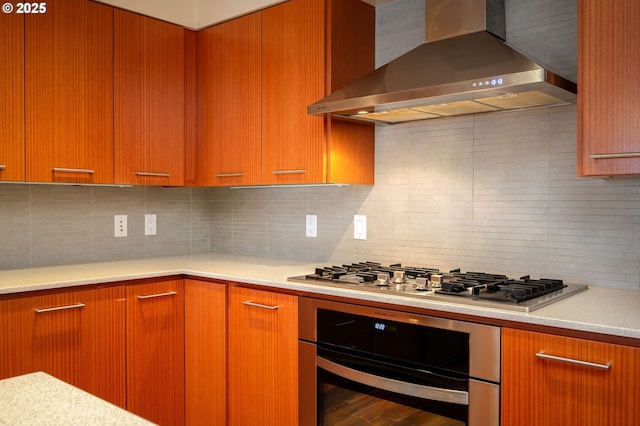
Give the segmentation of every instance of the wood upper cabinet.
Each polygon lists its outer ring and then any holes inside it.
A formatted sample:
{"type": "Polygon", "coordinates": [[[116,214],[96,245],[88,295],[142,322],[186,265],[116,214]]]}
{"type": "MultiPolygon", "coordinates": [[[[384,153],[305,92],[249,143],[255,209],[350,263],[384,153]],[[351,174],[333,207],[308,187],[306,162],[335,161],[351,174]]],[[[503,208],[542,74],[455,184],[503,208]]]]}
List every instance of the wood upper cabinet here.
{"type": "Polygon", "coordinates": [[[121,285],[103,288],[32,295],[12,295],[13,299],[0,300],[0,347],[2,351],[0,358],[0,379],[6,378],[38,371],[43,371],[123,408],[126,404],[124,323],[125,319],[124,289],[121,285]]]}
{"type": "Polygon", "coordinates": [[[26,125],[26,181],[44,182],[113,183],[113,11],[111,7],[84,0],[51,0],[46,3],[46,13],[25,15],[26,125]]]}
{"type": "Polygon", "coordinates": [[[125,184],[180,186],[184,184],[185,108],[185,34],[186,30],[178,26],[122,10],[116,9],[114,19],[114,183],[125,184]]]}
{"type": "Polygon", "coordinates": [[[578,176],[602,176],[632,174],[640,174],[640,75],[638,71],[640,64],[640,2],[633,0],[621,0],[613,2],[604,2],[597,0],[579,0],[578,5],[578,80],[580,85],[578,95],[578,176]]]}
{"type": "Polygon", "coordinates": [[[229,425],[297,425],[298,417],[297,297],[289,295],[231,286],[229,306],[229,364],[229,425]]]}
{"type": "Polygon", "coordinates": [[[199,31],[196,36],[197,51],[197,140],[202,142],[198,145],[198,168],[199,184],[209,186],[246,185],[260,184],[261,174],[261,102],[260,64],[261,54],[261,13],[254,13],[199,31]]]}
{"type": "Polygon", "coordinates": [[[307,106],[324,96],[326,84],[325,30],[327,26],[326,0],[293,0],[262,11],[262,147],[263,157],[262,184],[297,183],[322,183],[326,181],[326,158],[327,152],[325,118],[307,115],[307,106]]]}
{"type": "Polygon", "coordinates": [[[372,6],[358,0],[294,0],[263,10],[262,36],[263,40],[262,69],[262,149],[263,155],[262,184],[338,183],[373,184],[374,158],[374,127],[362,124],[341,122],[307,114],[307,106],[355,79],[374,69],[375,11],[372,6]]]}
{"type": "Polygon", "coordinates": [[[206,185],[298,184],[313,183],[373,183],[374,128],[367,125],[333,121],[326,118],[307,115],[307,106],[349,82],[374,69],[375,12],[373,7],[359,0],[291,0],[266,9],[207,29],[198,33],[198,130],[197,139],[202,163],[199,168],[200,183],[206,185]]]}
{"type": "Polygon", "coordinates": [[[175,279],[126,286],[126,336],[127,410],[161,425],[184,425],[184,398],[185,386],[184,363],[184,292],[182,279],[175,279]]]}
{"type": "Polygon", "coordinates": [[[636,348],[504,328],[503,332],[501,424],[505,426],[518,425],[555,426],[626,425],[637,424],[640,414],[640,348],[636,348]],[[609,366],[606,370],[596,366],[569,362],[574,360],[609,366]],[[541,359],[537,354],[556,356],[566,360],[541,359]]]}
{"type": "Polygon", "coordinates": [[[185,352],[186,388],[185,393],[187,425],[223,425],[228,424],[226,420],[226,401],[227,380],[226,359],[227,349],[226,345],[227,335],[227,287],[225,283],[216,283],[185,279],[185,352]]]}
{"type": "Polygon", "coordinates": [[[19,181],[25,181],[25,140],[24,117],[25,113],[24,90],[24,15],[1,13],[0,18],[0,92],[2,96],[0,100],[0,180],[19,181]]]}

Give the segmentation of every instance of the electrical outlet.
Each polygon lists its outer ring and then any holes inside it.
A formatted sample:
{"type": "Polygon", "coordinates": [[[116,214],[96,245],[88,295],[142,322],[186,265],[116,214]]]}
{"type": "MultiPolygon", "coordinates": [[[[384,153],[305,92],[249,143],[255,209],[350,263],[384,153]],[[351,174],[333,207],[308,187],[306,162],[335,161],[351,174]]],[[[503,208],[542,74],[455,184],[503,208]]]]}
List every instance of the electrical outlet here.
{"type": "Polygon", "coordinates": [[[317,236],[317,215],[306,215],[306,237],[316,238],[317,236]]]}
{"type": "Polygon", "coordinates": [[[145,235],[156,235],[157,233],[157,229],[156,214],[145,214],[145,235]]]}
{"type": "Polygon", "coordinates": [[[359,240],[366,240],[366,215],[354,215],[354,239],[359,240]]]}
{"type": "Polygon", "coordinates": [[[127,237],[127,215],[115,215],[114,218],[114,237],[127,237]]]}

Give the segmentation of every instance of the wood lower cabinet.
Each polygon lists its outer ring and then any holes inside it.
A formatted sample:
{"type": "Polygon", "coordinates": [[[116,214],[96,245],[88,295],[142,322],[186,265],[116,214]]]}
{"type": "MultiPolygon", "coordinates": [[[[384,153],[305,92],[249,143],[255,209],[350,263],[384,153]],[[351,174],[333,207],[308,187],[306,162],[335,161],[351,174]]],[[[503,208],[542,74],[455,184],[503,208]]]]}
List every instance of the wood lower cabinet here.
{"type": "Polygon", "coordinates": [[[24,89],[24,15],[1,13],[0,18],[0,89],[1,94],[0,101],[0,180],[17,181],[25,181],[25,143],[24,116],[25,112],[24,89]]]}
{"type": "Polygon", "coordinates": [[[0,379],[6,378],[38,371],[43,371],[90,393],[121,407],[126,408],[125,365],[125,317],[124,286],[114,286],[95,289],[38,294],[25,296],[15,295],[10,299],[0,300],[0,347],[2,351],[0,358],[0,379]]]}
{"type": "Polygon", "coordinates": [[[38,3],[46,6],[46,13],[25,14],[25,35],[26,151],[26,180],[33,182],[63,182],[101,184],[113,183],[113,8],[99,3],[83,0],[50,0],[45,3],[38,3]]]}
{"type": "Polygon", "coordinates": [[[606,176],[636,174],[640,173],[640,81],[640,49],[640,2],[633,0],[619,0],[612,2],[604,2],[597,0],[579,0],[578,5],[578,78],[580,85],[578,93],[578,165],[577,172],[579,176],[606,176]]]}
{"type": "Polygon", "coordinates": [[[227,284],[207,282],[190,279],[185,279],[185,375],[186,425],[227,425],[227,368],[227,344],[227,284]]]}
{"type": "Polygon", "coordinates": [[[114,162],[114,184],[126,184],[180,186],[184,185],[185,158],[185,30],[181,27],[116,8],[114,12],[114,162]]]}
{"type": "Polygon", "coordinates": [[[182,279],[174,279],[126,286],[126,344],[127,410],[161,425],[183,425],[185,420],[184,399],[185,386],[184,363],[185,356],[184,329],[184,292],[182,279]]]}
{"type": "Polygon", "coordinates": [[[505,328],[503,329],[501,425],[506,426],[534,425],[539,426],[574,426],[628,425],[637,424],[640,417],[640,349],[617,345],[505,328]],[[540,358],[537,354],[556,356],[566,360],[560,360],[540,358]],[[570,362],[575,360],[598,364],[588,365],[570,362]],[[608,365],[608,369],[601,369],[597,365],[608,365]]]}
{"type": "Polygon", "coordinates": [[[229,307],[229,391],[229,425],[296,425],[298,420],[297,296],[295,296],[233,286],[230,290],[229,307]]]}

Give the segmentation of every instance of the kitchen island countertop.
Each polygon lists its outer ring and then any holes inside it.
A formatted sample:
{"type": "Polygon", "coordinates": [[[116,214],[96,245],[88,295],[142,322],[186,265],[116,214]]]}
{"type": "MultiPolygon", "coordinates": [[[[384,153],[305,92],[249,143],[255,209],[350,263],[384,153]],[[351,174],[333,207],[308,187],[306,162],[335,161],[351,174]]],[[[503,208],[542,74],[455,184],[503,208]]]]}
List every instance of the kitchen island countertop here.
{"type": "Polygon", "coordinates": [[[154,424],[60,380],[43,372],[37,372],[6,379],[0,381],[0,424],[15,425],[110,425],[150,425],[154,424]]]}
{"type": "Polygon", "coordinates": [[[600,287],[596,283],[590,284],[588,290],[532,312],[527,313],[448,302],[425,300],[393,294],[363,292],[356,289],[324,286],[315,284],[288,282],[287,277],[307,274],[321,264],[279,259],[217,254],[203,254],[199,255],[157,258],[51,267],[0,271],[0,295],[39,290],[52,289],[175,275],[184,275],[247,283],[296,291],[385,303],[399,307],[408,306],[436,311],[466,315],[595,333],[636,339],[640,339],[640,291],[600,287]]]}

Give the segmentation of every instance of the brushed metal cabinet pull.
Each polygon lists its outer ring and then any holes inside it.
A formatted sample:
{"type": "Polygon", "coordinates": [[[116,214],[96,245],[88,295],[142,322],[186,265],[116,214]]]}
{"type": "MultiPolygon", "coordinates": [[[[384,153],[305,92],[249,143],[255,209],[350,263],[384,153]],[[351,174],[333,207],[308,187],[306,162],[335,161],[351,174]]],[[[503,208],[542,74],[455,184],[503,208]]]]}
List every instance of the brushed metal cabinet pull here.
{"type": "Polygon", "coordinates": [[[8,167],[6,165],[0,165],[0,170],[4,170],[8,167]]]}
{"type": "Polygon", "coordinates": [[[138,176],[159,177],[170,177],[171,175],[170,173],[150,172],[138,171],[134,173],[138,176]]]}
{"type": "Polygon", "coordinates": [[[79,304],[68,305],[56,307],[46,308],[36,308],[35,311],[36,314],[51,312],[65,310],[73,309],[77,309],[85,307],[85,304],[81,303],[77,303],[79,304]]]}
{"type": "Polygon", "coordinates": [[[293,169],[289,170],[273,170],[272,173],[273,174],[277,175],[282,174],[302,174],[306,173],[306,170],[304,169],[293,169]]]}
{"type": "Polygon", "coordinates": [[[605,159],[628,158],[633,158],[640,157],[640,152],[630,152],[628,153],[612,153],[596,154],[592,154],[591,153],[590,158],[595,159],[605,159]]]}
{"type": "Polygon", "coordinates": [[[137,296],[138,300],[143,300],[155,298],[171,296],[177,295],[177,291],[169,291],[171,292],[160,293],[148,295],[139,295],[137,296]]]}
{"type": "Polygon", "coordinates": [[[94,174],[96,170],[90,169],[86,169],[66,168],[61,168],[56,167],[52,168],[53,173],[54,172],[72,173],[89,174],[94,174]]]}
{"type": "Polygon", "coordinates": [[[547,354],[543,351],[536,353],[536,357],[542,359],[555,361],[578,365],[593,368],[605,370],[609,370],[612,364],[610,362],[605,364],[595,363],[590,362],[586,361],[563,357],[556,356],[547,354]]]}
{"type": "Polygon", "coordinates": [[[256,303],[252,301],[243,301],[242,304],[249,306],[258,308],[271,310],[275,310],[279,309],[279,305],[267,305],[256,303]]]}
{"type": "Polygon", "coordinates": [[[244,176],[244,173],[240,172],[236,173],[219,173],[214,176],[218,177],[240,177],[244,176]]]}

